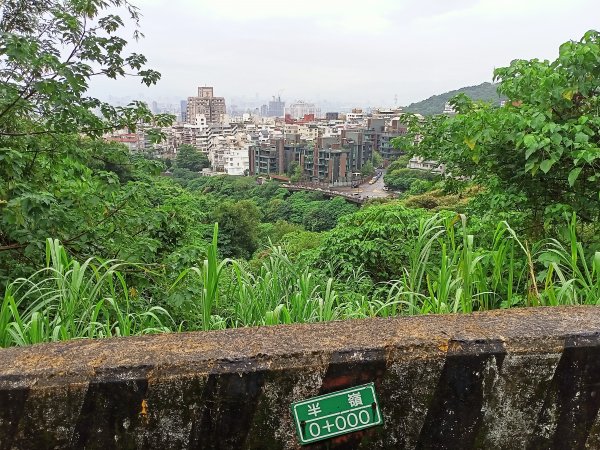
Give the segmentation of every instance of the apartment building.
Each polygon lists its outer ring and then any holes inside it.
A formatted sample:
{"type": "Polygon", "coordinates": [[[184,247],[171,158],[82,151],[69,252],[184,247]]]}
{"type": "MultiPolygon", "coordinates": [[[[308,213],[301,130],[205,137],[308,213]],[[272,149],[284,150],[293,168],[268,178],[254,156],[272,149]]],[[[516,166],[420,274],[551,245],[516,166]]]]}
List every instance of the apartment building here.
{"type": "MultiPolygon", "coordinates": [[[[189,123],[177,123],[170,127],[161,128],[161,130],[165,137],[160,143],[153,143],[149,135],[146,130],[147,126],[139,126],[137,133],[137,149],[148,153],[152,153],[162,157],[173,157],[177,149],[182,145],[191,145],[207,155],[214,153],[214,146],[221,142],[216,139],[220,137],[227,138],[231,138],[235,137],[234,141],[241,141],[237,138],[238,130],[238,124],[232,124],[227,122],[223,122],[216,124],[209,124],[207,117],[203,114],[197,114],[193,124],[189,123]]],[[[217,158],[221,168],[223,167],[221,159],[217,158]]]]}
{"type": "Polygon", "coordinates": [[[352,111],[345,114],[345,118],[346,124],[351,125],[362,125],[367,116],[366,115],[362,110],[363,109],[355,108],[352,111]]]}
{"type": "Polygon", "coordinates": [[[431,160],[425,160],[421,157],[415,156],[410,159],[408,165],[407,163],[407,168],[411,169],[420,170],[426,171],[442,175],[445,173],[445,165],[439,163],[439,162],[431,160]]]}
{"type": "Polygon", "coordinates": [[[399,156],[404,152],[403,150],[395,147],[392,142],[395,138],[401,135],[403,133],[395,132],[386,132],[379,135],[377,150],[382,157],[385,163],[388,163],[395,159],[399,156]]]}
{"type": "Polygon", "coordinates": [[[347,171],[351,173],[360,172],[364,164],[372,159],[372,147],[366,142],[364,131],[342,130],[340,135],[342,146],[342,148],[348,150],[348,164],[347,171]]]}
{"type": "Polygon", "coordinates": [[[223,161],[224,171],[229,175],[235,175],[240,176],[249,174],[249,164],[250,160],[249,155],[249,145],[241,147],[228,147],[223,154],[223,161]]]}
{"type": "Polygon", "coordinates": [[[136,129],[137,141],[137,150],[143,152],[147,153],[151,153],[156,146],[152,141],[151,136],[147,133],[145,129],[146,127],[142,125],[136,129]]]}
{"type": "Polygon", "coordinates": [[[248,144],[245,133],[241,132],[236,132],[232,134],[225,134],[222,130],[218,132],[211,127],[214,133],[212,140],[212,145],[208,153],[208,158],[211,164],[212,171],[222,172],[227,171],[228,162],[236,163],[230,167],[233,172],[235,168],[241,168],[242,173],[248,169],[248,162],[245,162],[243,157],[239,155],[238,149],[245,152],[245,158],[247,158],[248,152],[248,144]],[[233,162],[227,158],[234,158],[233,162]],[[237,163],[240,163],[239,167],[237,163]]]}
{"type": "Polygon", "coordinates": [[[365,140],[372,150],[380,153],[386,163],[398,157],[403,151],[394,147],[392,143],[393,139],[401,135],[406,133],[406,128],[400,122],[399,118],[372,117],[367,119],[366,126],[364,130],[365,140]]]}
{"type": "Polygon", "coordinates": [[[198,115],[204,115],[209,123],[219,123],[223,118],[226,113],[225,97],[215,97],[214,94],[213,87],[203,86],[198,88],[198,95],[195,97],[188,97],[187,104],[187,110],[186,114],[188,122],[192,124],[196,124],[196,119],[198,115]]]}
{"type": "Polygon", "coordinates": [[[134,133],[130,133],[126,130],[121,130],[105,135],[104,139],[110,142],[117,142],[125,145],[130,151],[134,150],[138,150],[139,140],[138,134],[134,133]]]}
{"type": "Polygon", "coordinates": [[[320,109],[313,103],[306,102],[302,100],[298,100],[298,101],[285,108],[285,113],[289,115],[293,119],[302,119],[306,116],[318,117],[320,113],[320,109]]]}
{"type": "Polygon", "coordinates": [[[403,114],[402,108],[377,108],[372,111],[372,118],[382,118],[388,120],[390,120],[403,114]]]}
{"type": "Polygon", "coordinates": [[[283,176],[288,173],[293,162],[298,163],[303,170],[303,177],[305,181],[333,183],[342,182],[351,182],[355,173],[360,171],[364,163],[371,158],[370,147],[365,144],[362,132],[342,131],[339,136],[319,136],[313,141],[305,140],[300,133],[285,133],[285,139],[272,139],[269,143],[255,144],[249,150],[249,160],[250,174],[258,174],[283,176]]]}
{"type": "Polygon", "coordinates": [[[300,134],[301,138],[305,140],[312,141],[316,140],[321,132],[321,130],[319,126],[315,124],[306,124],[304,125],[299,125],[297,128],[299,134],[300,134]]]}
{"type": "Polygon", "coordinates": [[[184,144],[193,146],[204,153],[208,153],[212,146],[212,139],[214,135],[213,130],[200,119],[198,119],[199,125],[185,124],[177,124],[173,126],[165,133],[166,135],[165,145],[170,153],[175,149],[184,144]]]}

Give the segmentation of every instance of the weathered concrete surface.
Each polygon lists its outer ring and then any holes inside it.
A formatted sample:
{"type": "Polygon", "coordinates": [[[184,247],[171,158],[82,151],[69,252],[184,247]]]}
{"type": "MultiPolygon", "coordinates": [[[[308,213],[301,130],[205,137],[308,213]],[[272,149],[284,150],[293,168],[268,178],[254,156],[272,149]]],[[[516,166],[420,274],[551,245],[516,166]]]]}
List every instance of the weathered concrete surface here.
{"type": "Polygon", "coordinates": [[[299,449],[289,411],[290,402],[372,381],[376,384],[385,425],[305,447],[312,449],[427,449],[567,449],[600,448],[600,307],[518,309],[476,314],[368,320],[164,335],[93,341],[85,340],[0,350],[0,449],[111,448],[166,449],[299,449]]]}

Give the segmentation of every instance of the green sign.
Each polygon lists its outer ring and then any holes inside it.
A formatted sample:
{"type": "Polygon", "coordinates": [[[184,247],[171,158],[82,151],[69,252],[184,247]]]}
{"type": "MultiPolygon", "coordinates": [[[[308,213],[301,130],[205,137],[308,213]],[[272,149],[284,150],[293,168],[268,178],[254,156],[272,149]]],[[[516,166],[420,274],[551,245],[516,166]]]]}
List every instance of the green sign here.
{"type": "Polygon", "coordinates": [[[376,395],[373,383],[359,386],[297,402],[291,405],[292,414],[301,444],[306,444],[375,426],[383,423],[380,407],[376,395]]]}

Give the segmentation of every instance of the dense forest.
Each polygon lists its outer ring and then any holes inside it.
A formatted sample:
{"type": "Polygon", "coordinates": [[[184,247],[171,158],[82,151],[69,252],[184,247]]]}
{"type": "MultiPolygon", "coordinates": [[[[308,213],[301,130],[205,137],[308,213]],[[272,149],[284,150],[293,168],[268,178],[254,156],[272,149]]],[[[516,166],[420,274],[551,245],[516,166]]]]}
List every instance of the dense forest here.
{"type": "Polygon", "coordinates": [[[441,114],[444,110],[445,104],[454,97],[460,94],[464,94],[473,100],[479,100],[492,103],[498,105],[501,101],[507,98],[503,95],[497,92],[498,85],[494,83],[485,82],[478,85],[465,87],[429,97],[428,99],[413,103],[407,106],[404,110],[411,113],[426,115],[441,114]]]}
{"type": "Polygon", "coordinates": [[[162,332],[412,314],[448,313],[539,305],[597,304],[600,295],[600,200],[597,179],[600,167],[600,33],[589,30],[581,40],[563,43],[556,61],[518,60],[494,72],[495,89],[509,100],[504,107],[458,95],[452,101],[458,115],[404,116],[410,133],[395,142],[409,155],[416,154],[446,164],[445,177],[406,169],[407,157],[401,157],[389,167],[385,182],[402,193],[397,199],[374,200],[359,208],[340,198],[329,200],[313,193],[290,193],[274,180],[260,185],[254,177],[201,177],[196,171],[206,163],[190,149],[180,153],[167,177],[164,163],[102,139],[104,131],[137,127],[141,122],[159,127],[172,118],[154,114],[140,101],[119,109],[87,95],[88,84],[96,76],[116,78],[132,74],[151,86],[161,75],[147,67],[143,55],[125,53],[125,41],[118,33],[125,25],[115,10],[126,7],[135,26],[140,12],[119,0],[100,2],[52,0],[24,11],[20,2],[5,3],[1,23],[0,170],[0,347],[81,337],[90,338],[162,332]]]}

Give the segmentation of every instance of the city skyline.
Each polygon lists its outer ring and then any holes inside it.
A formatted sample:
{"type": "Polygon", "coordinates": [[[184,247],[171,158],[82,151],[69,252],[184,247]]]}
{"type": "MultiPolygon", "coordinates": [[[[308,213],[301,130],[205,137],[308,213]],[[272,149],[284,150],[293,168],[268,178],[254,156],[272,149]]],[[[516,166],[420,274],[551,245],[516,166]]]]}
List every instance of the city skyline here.
{"type": "Polygon", "coordinates": [[[265,0],[250,4],[238,1],[214,2],[183,0],[146,0],[138,4],[142,13],[141,29],[146,37],[137,43],[130,43],[129,50],[146,54],[150,66],[162,73],[162,78],[156,87],[146,88],[133,79],[104,80],[92,83],[92,93],[106,99],[109,94],[117,97],[151,99],[186,99],[201,85],[214,86],[226,99],[239,98],[266,100],[279,95],[287,102],[298,100],[380,106],[401,106],[447,91],[492,80],[493,68],[508,65],[513,58],[555,59],[558,44],[570,39],[576,40],[596,25],[595,20],[600,13],[600,4],[590,0],[532,0],[528,1],[460,0],[448,5],[443,2],[374,0],[370,3],[333,1],[322,3],[311,0],[296,4],[265,0]]]}

